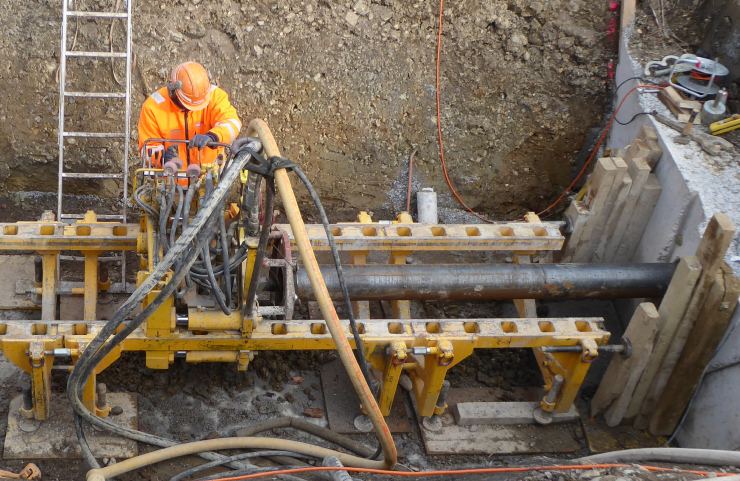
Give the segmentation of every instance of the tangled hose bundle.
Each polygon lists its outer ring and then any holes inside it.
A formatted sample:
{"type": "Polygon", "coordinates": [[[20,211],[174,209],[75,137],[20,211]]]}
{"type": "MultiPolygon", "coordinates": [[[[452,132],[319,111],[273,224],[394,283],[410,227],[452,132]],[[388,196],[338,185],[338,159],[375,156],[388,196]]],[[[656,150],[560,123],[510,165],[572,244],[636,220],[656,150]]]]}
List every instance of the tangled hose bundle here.
{"type": "MultiPolygon", "coordinates": [[[[150,206],[141,208],[158,222],[159,237],[164,255],[147,277],[83,352],[69,377],[67,394],[75,413],[75,428],[83,454],[93,470],[88,473],[88,480],[100,481],[148,464],[184,454],[195,454],[219,464],[226,464],[244,474],[254,467],[208,451],[214,449],[241,448],[278,450],[319,459],[334,455],[344,465],[371,468],[392,467],[396,462],[396,450],[391,436],[369,386],[369,373],[354,318],[350,313],[350,322],[358,349],[359,365],[344,334],[319,272],[315,290],[324,301],[321,306],[340,355],[379,435],[380,445],[376,452],[365,458],[291,441],[244,437],[196,442],[182,445],[167,439],[119,426],[88,411],[81,399],[85,384],[98,364],[172,295],[184,295],[178,288],[183,282],[195,282],[212,292],[223,312],[230,313],[232,308],[231,289],[233,281],[231,274],[246,258],[247,247],[241,246],[230,255],[229,248],[233,243],[233,228],[226,229],[223,208],[232,186],[242,170],[256,172],[267,180],[264,219],[250,291],[243,305],[246,312],[251,314],[259,275],[272,219],[272,205],[277,184],[305,264],[315,272],[319,271],[284,168],[294,168],[316,202],[331,243],[338,274],[342,278],[341,267],[326,216],[316,194],[304,174],[291,163],[281,157],[267,126],[257,119],[250,124],[250,131],[258,133],[264,142],[269,159],[267,163],[258,155],[258,143],[242,144],[234,158],[224,166],[217,185],[206,175],[206,194],[196,215],[189,221],[189,214],[195,188],[190,188],[185,196],[174,178],[159,189],[159,212],[150,206]],[[83,421],[134,440],[166,448],[101,469],[90,450],[83,428],[83,421]],[[124,319],[156,288],[161,292],[141,313],[123,327],[124,319]],[[174,272],[166,285],[157,285],[172,268],[174,272]],[[174,209],[174,218],[168,232],[167,221],[174,209]],[[175,234],[181,216],[182,224],[179,239],[175,234]],[[381,452],[385,454],[384,461],[373,461],[381,452]],[[247,164],[259,157],[261,165],[247,164]],[[219,255],[222,262],[213,266],[219,255]],[[217,247],[210,245],[215,238],[217,247]]],[[[155,194],[140,187],[134,194],[136,203],[145,204],[141,196],[155,194]]],[[[282,479],[297,478],[281,474],[282,479]]],[[[348,306],[349,298],[343,285],[348,306]]]]}

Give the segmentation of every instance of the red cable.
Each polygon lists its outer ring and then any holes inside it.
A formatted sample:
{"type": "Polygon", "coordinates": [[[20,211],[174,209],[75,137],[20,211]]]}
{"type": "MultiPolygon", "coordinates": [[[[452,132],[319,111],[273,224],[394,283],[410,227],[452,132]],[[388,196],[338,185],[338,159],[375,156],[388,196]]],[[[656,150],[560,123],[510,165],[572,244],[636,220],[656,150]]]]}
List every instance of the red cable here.
{"type": "Polygon", "coordinates": [[[539,216],[556,206],[566,195],[570,191],[585,172],[587,168],[590,164],[609,130],[623,104],[632,92],[639,88],[646,88],[663,89],[665,88],[652,85],[638,85],[630,90],[623,98],[608,124],[605,130],[601,136],[587,161],[577,176],[570,185],[560,196],[555,202],[548,207],[537,214],[539,216]]]}
{"type": "Polygon", "coordinates": [[[481,216],[468,207],[459,196],[452,185],[448,175],[444,156],[442,132],[441,127],[440,104],[440,63],[441,49],[443,18],[443,8],[444,0],[440,0],[439,26],[438,31],[438,45],[436,63],[436,98],[437,120],[440,156],[446,181],[451,191],[455,197],[466,210],[471,213],[484,222],[491,223],[493,222],[481,216]]]}
{"type": "MultiPolygon", "coordinates": [[[[629,467],[634,465],[622,464],[599,464],[595,465],[572,465],[521,467],[487,468],[456,470],[448,470],[413,472],[395,471],[348,467],[313,467],[297,468],[233,477],[219,478],[213,481],[236,481],[274,476],[280,474],[291,474],[324,471],[342,471],[368,473],[407,477],[417,477],[449,475],[507,473],[534,471],[556,471],[602,469],[616,467],[629,467]]],[[[650,471],[668,471],[675,472],[676,469],[650,466],[639,466],[650,471]]],[[[710,473],[706,471],[678,470],[679,472],[706,476],[710,473]]],[[[728,476],[736,473],[716,473],[717,477],[728,476]]]]}

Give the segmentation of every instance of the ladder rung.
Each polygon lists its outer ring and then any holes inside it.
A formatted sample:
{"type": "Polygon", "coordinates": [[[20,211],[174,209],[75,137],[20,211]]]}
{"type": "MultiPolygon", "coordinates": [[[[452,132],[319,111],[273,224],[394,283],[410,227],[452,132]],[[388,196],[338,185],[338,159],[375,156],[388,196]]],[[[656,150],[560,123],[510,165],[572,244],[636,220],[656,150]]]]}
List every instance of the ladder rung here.
{"type": "Polygon", "coordinates": [[[120,58],[126,58],[127,54],[124,52],[95,52],[73,51],[68,51],[64,54],[69,57],[97,57],[120,58]]]}
{"type": "Polygon", "coordinates": [[[64,178],[92,179],[122,179],[124,174],[118,174],[96,173],[63,173],[62,176],[64,178]]]}
{"type": "Polygon", "coordinates": [[[125,138],[125,133],[105,133],[83,132],[64,132],[63,135],[65,137],[78,137],[101,138],[125,138]]]}
{"type": "Polygon", "coordinates": [[[84,92],[64,92],[65,97],[75,97],[98,98],[125,98],[125,93],[106,93],[84,92]]]}
{"type": "MultiPolygon", "coordinates": [[[[62,214],[60,219],[84,219],[86,215],[82,214],[62,214]]],[[[123,215],[97,215],[97,219],[100,220],[119,219],[123,220],[123,215]]]]}
{"type": "Polygon", "coordinates": [[[126,18],[128,13],[102,12],[75,11],[68,11],[67,15],[71,17],[91,17],[114,18],[126,18]]]}

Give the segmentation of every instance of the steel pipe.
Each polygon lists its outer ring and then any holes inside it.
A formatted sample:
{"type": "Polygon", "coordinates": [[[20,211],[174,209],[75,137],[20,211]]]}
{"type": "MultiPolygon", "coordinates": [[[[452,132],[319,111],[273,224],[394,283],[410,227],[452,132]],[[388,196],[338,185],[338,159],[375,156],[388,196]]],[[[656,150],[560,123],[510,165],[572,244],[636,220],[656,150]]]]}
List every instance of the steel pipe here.
{"type": "MultiPolygon", "coordinates": [[[[663,296],[675,270],[675,264],[652,264],[618,265],[576,264],[521,264],[399,265],[344,265],[346,282],[352,300],[452,300],[457,301],[523,299],[600,299],[623,298],[650,298],[663,296]]],[[[339,301],[342,297],[334,266],[321,266],[321,272],[332,299],[339,301]]],[[[315,300],[306,271],[300,269],[296,276],[296,294],[302,300],[315,300]]]]}

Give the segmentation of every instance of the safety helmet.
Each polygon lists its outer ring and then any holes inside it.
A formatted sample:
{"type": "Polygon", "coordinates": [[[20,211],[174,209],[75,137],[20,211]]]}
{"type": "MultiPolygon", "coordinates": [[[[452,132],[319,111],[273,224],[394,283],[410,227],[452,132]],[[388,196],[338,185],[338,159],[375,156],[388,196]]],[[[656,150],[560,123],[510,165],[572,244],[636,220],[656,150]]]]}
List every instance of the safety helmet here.
{"type": "Polygon", "coordinates": [[[193,111],[197,111],[205,109],[209,103],[211,95],[211,87],[209,78],[207,73],[203,66],[196,62],[189,61],[176,66],[173,70],[171,76],[171,84],[178,99],[186,109],[193,111]]]}

